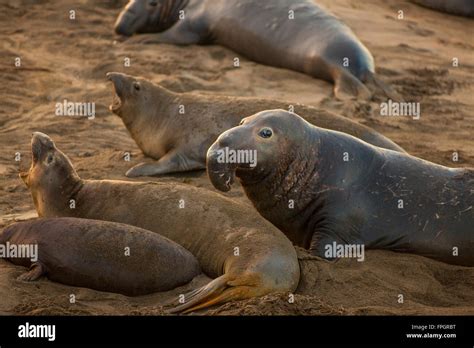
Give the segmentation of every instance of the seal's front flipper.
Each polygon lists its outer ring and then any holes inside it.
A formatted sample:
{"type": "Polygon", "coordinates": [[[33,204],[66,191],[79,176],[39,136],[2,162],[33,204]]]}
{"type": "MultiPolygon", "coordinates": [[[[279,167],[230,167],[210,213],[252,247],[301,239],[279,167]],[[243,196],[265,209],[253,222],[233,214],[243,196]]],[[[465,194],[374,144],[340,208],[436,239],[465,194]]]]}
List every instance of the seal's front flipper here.
{"type": "Polygon", "coordinates": [[[127,41],[132,43],[149,44],[156,44],[163,43],[167,44],[184,45],[189,45],[201,43],[202,39],[200,35],[187,29],[187,26],[178,23],[178,24],[163,32],[159,33],[147,34],[143,34],[138,36],[134,36],[127,41]]]}
{"type": "Polygon", "coordinates": [[[34,281],[40,278],[45,272],[44,268],[42,264],[38,262],[34,262],[30,267],[29,271],[25,273],[24,273],[17,278],[17,280],[22,281],[34,281]]]}
{"type": "Polygon", "coordinates": [[[349,72],[344,69],[340,68],[335,68],[333,77],[335,85],[334,88],[334,94],[336,98],[342,100],[351,99],[355,97],[362,100],[368,100],[371,98],[372,94],[368,88],[359,80],[355,77],[349,72]]]}
{"type": "Polygon", "coordinates": [[[200,169],[205,169],[205,163],[201,163],[197,161],[189,159],[184,155],[177,153],[173,152],[169,152],[158,161],[153,163],[142,163],[135,166],[128,170],[125,175],[128,177],[132,177],[149,176],[160,175],[179,172],[183,172],[200,169]]]}

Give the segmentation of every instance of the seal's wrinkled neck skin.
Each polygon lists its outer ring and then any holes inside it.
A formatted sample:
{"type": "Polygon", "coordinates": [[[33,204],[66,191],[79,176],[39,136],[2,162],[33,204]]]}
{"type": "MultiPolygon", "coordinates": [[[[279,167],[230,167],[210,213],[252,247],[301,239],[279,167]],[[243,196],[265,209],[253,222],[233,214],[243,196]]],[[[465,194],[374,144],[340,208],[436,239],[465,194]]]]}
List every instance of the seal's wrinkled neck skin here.
{"type": "Polygon", "coordinates": [[[187,5],[190,0],[130,0],[117,19],[115,25],[115,32],[120,35],[130,36],[136,33],[153,33],[162,32],[173,26],[179,18],[180,13],[187,5]]]}
{"type": "Polygon", "coordinates": [[[57,149],[53,141],[45,134],[38,132],[34,132],[31,140],[32,162],[31,166],[28,172],[20,173],[20,176],[32,193],[33,200],[39,217],[48,216],[48,217],[65,216],[62,212],[71,207],[71,199],[73,199],[82,186],[82,181],[77,174],[67,156],[57,149]]]}

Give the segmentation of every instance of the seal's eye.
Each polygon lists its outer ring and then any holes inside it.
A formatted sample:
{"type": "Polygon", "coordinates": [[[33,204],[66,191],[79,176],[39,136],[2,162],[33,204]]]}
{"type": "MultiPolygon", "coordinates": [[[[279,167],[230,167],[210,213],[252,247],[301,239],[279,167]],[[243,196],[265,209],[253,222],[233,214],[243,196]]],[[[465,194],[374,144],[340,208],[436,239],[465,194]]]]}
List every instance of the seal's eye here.
{"type": "Polygon", "coordinates": [[[270,138],[272,135],[273,134],[271,129],[269,128],[264,128],[259,131],[258,135],[263,138],[270,138]]]}
{"type": "Polygon", "coordinates": [[[47,158],[47,164],[51,164],[52,163],[54,158],[52,154],[49,154],[47,158]]]}
{"type": "Polygon", "coordinates": [[[152,1],[149,1],[149,5],[153,7],[156,7],[158,5],[158,1],[154,0],[150,0],[152,1]]]}
{"type": "Polygon", "coordinates": [[[245,119],[242,119],[239,124],[239,126],[243,125],[245,121],[245,119]]]}
{"type": "Polygon", "coordinates": [[[136,91],[140,91],[141,87],[139,83],[140,82],[135,82],[134,81],[133,86],[136,91]]]}

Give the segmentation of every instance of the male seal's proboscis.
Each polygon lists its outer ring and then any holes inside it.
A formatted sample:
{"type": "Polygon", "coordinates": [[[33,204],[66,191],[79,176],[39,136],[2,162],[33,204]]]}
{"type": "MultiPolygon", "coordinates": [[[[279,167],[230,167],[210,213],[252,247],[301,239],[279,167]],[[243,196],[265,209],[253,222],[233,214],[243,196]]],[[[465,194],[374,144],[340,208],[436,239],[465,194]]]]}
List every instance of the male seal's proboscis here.
{"type": "Polygon", "coordinates": [[[191,253],[176,243],[155,233],[134,226],[113,222],[63,217],[65,218],[46,218],[16,223],[6,227],[0,235],[0,244],[23,248],[31,246],[37,248],[37,255],[21,255],[24,257],[12,257],[8,260],[17,265],[28,267],[30,270],[19,277],[20,280],[33,281],[45,275],[51,280],[67,285],[90,288],[97,290],[118,293],[130,296],[135,296],[170,290],[187,283],[200,273],[199,263],[191,253]]]}
{"type": "MultiPolygon", "coordinates": [[[[192,93],[176,93],[142,78],[135,77],[120,73],[108,73],[107,77],[113,83],[115,92],[113,102],[109,108],[121,118],[133,138],[144,154],[159,161],[138,164],[125,174],[130,177],[159,175],[205,168],[207,150],[222,132],[239,124],[242,118],[267,109],[288,108],[290,104],[280,101],[256,98],[217,96],[219,95],[200,95],[192,93]],[[185,111],[180,113],[180,108],[185,111]]],[[[341,116],[313,107],[293,103],[295,111],[311,123],[320,127],[341,131],[355,136],[374,145],[398,151],[404,150],[388,138],[368,127],[341,116]]]]}
{"type": "Polygon", "coordinates": [[[219,44],[262,64],[298,71],[334,83],[334,92],[337,97],[343,99],[355,96],[365,99],[372,95],[372,91],[379,90],[392,99],[401,100],[400,96],[376,77],[373,57],[348,26],[335,16],[308,0],[274,0],[268,1],[238,0],[131,0],[118,17],[114,30],[119,34],[128,36],[137,33],[156,33],[153,42],[184,45],[197,44],[219,44]]]}
{"type": "Polygon", "coordinates": [[[203,287],[184,295],[185,302],[176,306],[171,312],[189,311],[228,301],[260,296],[274,292],[293,292],[299,283],[300,271],[296,251],[287,237],[250,207],[235,202],[215,192],[186,185],[151,182],[134,182],[107,180],[84,180],[79,177],[67,156],[57,149],[53,141],[46,134],[35,132],[31,141],[33,159],[29,171],[20,174],[31,192],[39,217],[76,217],[125,223],[159,233],[184,247],[196,257],[204,273],[215,279],[203,287]]]}
{"type": "Polygon", "coordinates": [[[222,133],[207,154],[208,175],[215,187],[222,191],[228,191],[237,175],[247,195],[259,212],[287,235],[294,244],[308,249],[317,256],[324,257],[328,245],[363,244],[366,249],[385,249],[422,255],[454,264],[474,266],[474,170],[470,168],[454,169],[432,163],[406,154],[379,148],[346,134],[316,127],[294,114],[281,110],[263,112],[244,119],[241,125],[222,133]],[[218,161],[225,148],[237,150],[257,151],[258,164],[252,168],[247,164],[218,161]]]}

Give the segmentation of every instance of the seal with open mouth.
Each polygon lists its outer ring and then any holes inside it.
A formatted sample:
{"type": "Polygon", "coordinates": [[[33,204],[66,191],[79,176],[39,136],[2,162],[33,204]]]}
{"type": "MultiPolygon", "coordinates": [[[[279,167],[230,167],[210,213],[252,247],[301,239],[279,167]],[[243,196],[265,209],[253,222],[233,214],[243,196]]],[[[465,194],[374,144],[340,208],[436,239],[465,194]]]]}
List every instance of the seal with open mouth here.
{"type": "Polygon", "coordinates": [[[125,223],[159,233],[186,248],[196,257],[204,273],[215,279],[205,286],[184,296],[185,302],[177,305],[173,312],[193,310],[228,301],[260,296],[274,292],[293,292],[299,283],[300,271],[295,249],[285,235],[248,206],[234,202],[218,193],[188,185],[151,182],[134,182],[107,180],[83,180],[77,174],[68,158],[59,150],[46,134],[35,132],[32,139],[32,149],[33,161],[29,171],[20,175],[31,192],[39,217],[76,217],[125,223]],[[75,203],[72,209],[70,204],[72,199],[75,203]]]}
{"type": "MultiPolygon", "coordinates": [[[[288,108],[290,103],[265,99],[211,95],[199,95],[192,93],[175,93],[161,86],[144,79],[110,71],[106,76],[114,85],[114,99],[109,109],[121,118],[133,138],[144,154],[159,161],[152,163],[141,163],[132,168],[125,174],[129,177],[148,176],[201,169],[205,169],[206,151],[222,132],[239,124],[242,118],[266,109],[288,108]]],[[[342,131],[360,138],[374,145],[398,151],[404,151],[391,140],[370,128],[321,109],[294,103],[295,111],[311,123],[320,127],[342,131]]]]}
{"type": "Polygon", "coordinates": [[[309,249],[314,255],[329,258],[332,245],[364,245],[365,249],[387,249],[418,254],[454,264],[474,266],[474,170],[470,168],[448,168],[402,153],[376,147],[346,134],[316,127],[294,114],[281,110],[273,110],[259,113],[244,119],[241,125],[224,132],[209,149],[207,157],[208,174],[214,186],[221,191],[229,191],[236,175],[247,195],[261,215],[278,227],[297,245],[309,249]],[[256,151],[258,160],[255,166],[225,160],[222,155],[225,151],[256,151]]]}

